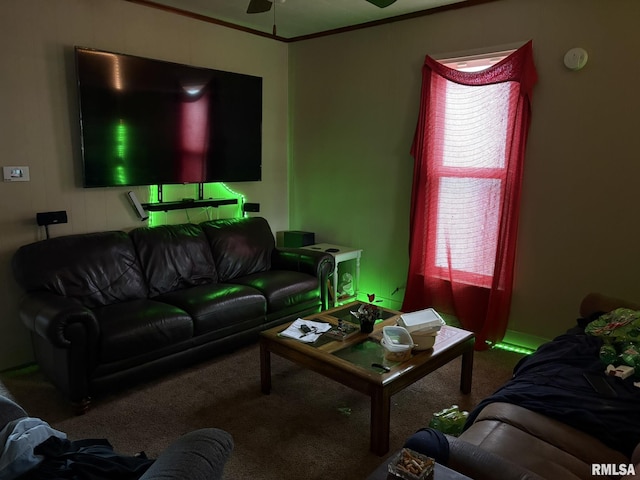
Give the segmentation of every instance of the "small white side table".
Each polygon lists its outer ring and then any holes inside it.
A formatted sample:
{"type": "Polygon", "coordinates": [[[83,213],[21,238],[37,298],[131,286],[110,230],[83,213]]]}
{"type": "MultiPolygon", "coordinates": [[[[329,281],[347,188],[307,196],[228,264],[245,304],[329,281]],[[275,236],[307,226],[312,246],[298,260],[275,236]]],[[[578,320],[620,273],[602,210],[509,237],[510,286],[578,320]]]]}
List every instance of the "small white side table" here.
{"type": "Polygon", "coordinates": [[[332,289],[332,300],[334,306],[339,305],[338,298],[338,267],[339,263],[349,260],[355,260],[355,282],[354,295],[344,300],[353,300],[357,295],[359,287],[360,269],[360,261],[362,249],[357,249],[350,247],[343,246],[326,243],[320,243],[302,247],[302,248],[319,251],[324,251],[331,254],[335,259],[335,265],[333,274],[332,289]]]}

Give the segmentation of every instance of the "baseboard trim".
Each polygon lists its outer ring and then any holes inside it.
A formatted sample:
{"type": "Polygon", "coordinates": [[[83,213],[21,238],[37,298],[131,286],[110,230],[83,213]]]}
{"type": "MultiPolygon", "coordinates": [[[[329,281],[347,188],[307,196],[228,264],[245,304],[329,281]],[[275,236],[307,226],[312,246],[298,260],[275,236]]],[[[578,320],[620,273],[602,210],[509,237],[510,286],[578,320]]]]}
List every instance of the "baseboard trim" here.
{"type": "Polygon", "coordinates": [[[512,330],[507,330],[504,338],[501,342],[535,350],[541,345],[551,340],[549,339],[538,336],[512,330]]]}

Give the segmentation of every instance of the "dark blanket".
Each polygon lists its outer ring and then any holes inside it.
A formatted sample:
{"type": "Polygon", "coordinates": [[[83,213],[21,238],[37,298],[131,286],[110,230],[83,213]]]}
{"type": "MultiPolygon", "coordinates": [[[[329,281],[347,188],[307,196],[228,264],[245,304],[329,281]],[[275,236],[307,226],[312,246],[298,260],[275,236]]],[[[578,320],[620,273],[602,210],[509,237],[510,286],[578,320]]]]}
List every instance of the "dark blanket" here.
{"type": "Polygon", "coordinates": [[[35,448],[34,453],[43,456],[44,460],[36,467],[20,477],[18,480],[43,480],[47,479],[66,480],[137,480],[150,467],[154,460],[146,458],[144,454],[137,456],[126,456],[115,453],[109,442],[103,439],[95,439],[72,441],[52,437],[35,448]]]}
{"type": "Polygon", "coordinates": [[[515,367],[513,378],[491,396],[482,401],[471,413],[465,427],[469,427],[481,410],[490,403],[501,402],[516,404],[562,422],[597,438],[611,448],[617,450],[630,457],[634,448],[640,441],[640,388],[633,386],[633,376],[624,380],[609,376],[604,377],[618,395],[610,398],[595,392],[583,375],[584,371],[603,375],[605,368],[599,358],[599,349],[603,342],[600,338],[582,334],[565,334],[539,347],[535,353],[522,359],[515,367]]]}

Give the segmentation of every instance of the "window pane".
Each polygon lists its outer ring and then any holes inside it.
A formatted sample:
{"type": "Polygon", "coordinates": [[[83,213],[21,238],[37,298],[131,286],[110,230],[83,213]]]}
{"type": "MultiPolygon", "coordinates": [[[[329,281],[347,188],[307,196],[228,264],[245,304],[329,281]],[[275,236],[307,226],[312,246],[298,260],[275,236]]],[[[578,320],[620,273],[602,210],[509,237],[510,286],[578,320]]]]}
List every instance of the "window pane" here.
{"type": "Polygon", "coordinates": [[[511,88],[510,83],[480,86],[467,86],[448,81],[446,85],[446,101],[444,125],[443,154],[443,165],[449,167],[472,168],[504,168],[505,164],[506,133],[507,129],[511,88]]]}
{"type": "Polygon", "coordinates": [[[437,223],[436,250],[436,267],[458,270],[481,275],[493,276],[496,255],[498,226],[500,209],[501,180],[497,179],[444,177],[440,181],[437,223]]]}

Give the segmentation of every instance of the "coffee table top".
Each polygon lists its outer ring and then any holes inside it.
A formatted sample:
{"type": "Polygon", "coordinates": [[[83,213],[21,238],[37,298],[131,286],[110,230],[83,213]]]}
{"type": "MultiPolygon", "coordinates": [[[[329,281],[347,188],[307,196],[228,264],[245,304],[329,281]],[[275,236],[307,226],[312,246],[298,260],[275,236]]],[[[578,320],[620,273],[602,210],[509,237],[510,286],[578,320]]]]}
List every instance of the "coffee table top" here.
{"type": "MultiPolygon", "coordinates": [[[[314,343],[306,343],[279,335],[290,323],[272,328],[261,333],[264,339],[280,345],[284,348],[297,351],[307,357],[325,363],[328,367],[342,370],[367,382],[384,385],[391,383],[399,377],[409,375],[414,370],[423,368],[428,363],[438,363],[438,358],[474,338],[474,333],[450,326],[443,326],[432,349],[412,352],[411,358],[401,363],[388,361],[384,357],[383,347],[379,343],[384,325],[395,325],[402,312],[380,307],[382,320],[376,323],[372,334],[358,333],[343,340],[337,340],[323,335],[314,343]],[[377,364],[386,366],[390,371],[372,365],[377,364]]],[[[337,325],[340,319],[347,321],[354,319],[349,311],[355,311],[362,302],[354,302],[306,317],[303,319],[337,325]]]]}

